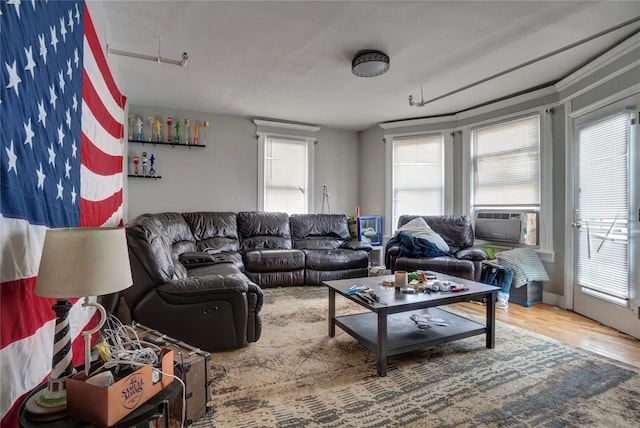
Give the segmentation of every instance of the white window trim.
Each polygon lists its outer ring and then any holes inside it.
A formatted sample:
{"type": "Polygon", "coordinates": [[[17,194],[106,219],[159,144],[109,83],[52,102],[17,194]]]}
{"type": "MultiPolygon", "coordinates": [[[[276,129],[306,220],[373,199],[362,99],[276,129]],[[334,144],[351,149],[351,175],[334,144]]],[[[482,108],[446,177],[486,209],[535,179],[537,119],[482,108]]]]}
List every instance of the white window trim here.
{"type": "MultiPolygon", "coordinates": [[[[393,139],[398,138],[425,135],[442,135],[444,143],[444,166],[445,170],[444,175],[444,213],[452,214],[453,210],[453,144],[452,129],[435,130],[416,132],[392,134],[384,134],[384,140],[386,147],[385,190],[385,219],[393,219],[393,205],[392,201],[393,193],[393,139]]],[[[384,221],[384,236],[391,236],[396,225],[391,224],[391,221],[384,221]]]]}
{"type": "Polygon", "coordinates": [[[473,217],[471,202],[472,176],[472,163],[471,159],[472,151],[471,139],[472,129],[528,116],[537,113],[540,118],[540,189],[541,193],[539,223],[539,244],[536,250],[542,261],[552,263],[554,262],[555,255],[553,247],[553,172],[552,139],[552,118],[553,104],[539,107],[466,125],[462,127],[463,143],[462,175],[463,211],[469,213],[473,217]]]}
{"type": "Polygon", "coordinates": [[[314,137],[302,136],[298,135],[266,132],[257,132],[258,140],[258,186],[257,197],[258,195],[257,208],[258,211],[264,211],[265,207],[265,178],[266,160],[265,156],[266,140],[269,137],[275,137],[299,140],[305,141],[307,152],[307,187],[306,191],[307,201],[307,209],[308,213],[315,213],[314,200],[314,167],[315,163],[314,154],[315,145],[318,139],[314,137]]]}

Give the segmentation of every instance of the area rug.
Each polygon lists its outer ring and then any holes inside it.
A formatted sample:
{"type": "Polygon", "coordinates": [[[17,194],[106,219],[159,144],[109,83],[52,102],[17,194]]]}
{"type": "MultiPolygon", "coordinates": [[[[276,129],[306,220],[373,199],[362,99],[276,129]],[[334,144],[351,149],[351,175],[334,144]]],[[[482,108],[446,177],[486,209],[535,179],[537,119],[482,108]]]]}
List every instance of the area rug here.
{"type": "MultiPolygon", "coordinates": [[[[335,338],[328,337],[327,316],[328,309],[327,289],[320,287],[265,289],[265,303],[262,310],[263,328],[260,340],[240,350],[213,354],[211,370],[213,380],[211,401],[212,411],[195,423],[194,427],[499,427],[640,427],[640,370],[504,323],[497,322],[495,349],[486,349],[484,335],[390,358],[387,377],[377,377],[374,355],[337,327],[335,338]]],[[[339,314],[363,310],[359,306],[337,296],[337,310],[339,314]]],[[[467,317],[479,317],[466,312],[467,317]]]]}

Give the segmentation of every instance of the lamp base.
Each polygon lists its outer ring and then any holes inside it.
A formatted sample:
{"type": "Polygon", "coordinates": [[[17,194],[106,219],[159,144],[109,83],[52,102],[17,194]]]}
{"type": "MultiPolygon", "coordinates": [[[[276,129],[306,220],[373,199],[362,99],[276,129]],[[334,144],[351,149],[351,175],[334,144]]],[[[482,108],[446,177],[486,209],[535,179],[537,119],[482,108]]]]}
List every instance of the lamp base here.
{"type": "Polygon", "coordinates": [[[26,417],[30,420],[36,422],[44,422],[51,421],[63,418],[67,416],[66,396],[64,400],[64,404],[52,407],[45,407],[37,403],[46,390],[46,386],[43,390],[31,395],[27,400],[25,404],[26,417]]]}

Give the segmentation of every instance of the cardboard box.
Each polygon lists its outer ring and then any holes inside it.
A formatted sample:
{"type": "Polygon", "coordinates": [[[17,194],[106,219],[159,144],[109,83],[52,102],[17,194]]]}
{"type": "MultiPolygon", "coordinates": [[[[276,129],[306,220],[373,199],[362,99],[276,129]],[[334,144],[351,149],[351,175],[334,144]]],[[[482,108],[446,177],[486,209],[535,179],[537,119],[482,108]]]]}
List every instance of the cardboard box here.
{"type": "Polygon", "coordinates": [[[114,384],[107,388],[85,382],[84,373],[72,377],[66,380],[67,398],[67,408],[69,415],[75,418],[98,425],[111,426],[129,414],[170,384],[174,379],[169,375],[173,375],[174,358],[172,350],[164,350],[161,361],[161,369],[164,374],[160,374],[160,379],[154,384],[153,379],[153,367],[149,365],[142,367],[125,377],[116,380],[114,384]]]}
{"type": "Polygon", "coordinates": [[[351,239],[359,239],[358,228],[358,217],[354,216],[347,216],[347,220],[351,239]]]}

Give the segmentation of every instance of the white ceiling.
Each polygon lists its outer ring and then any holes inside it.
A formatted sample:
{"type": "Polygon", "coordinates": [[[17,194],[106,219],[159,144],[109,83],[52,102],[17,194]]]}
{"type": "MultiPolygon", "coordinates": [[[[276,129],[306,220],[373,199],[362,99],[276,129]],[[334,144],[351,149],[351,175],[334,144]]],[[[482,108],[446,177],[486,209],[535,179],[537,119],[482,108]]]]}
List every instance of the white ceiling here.
{"type": "Polygon", "coordinates": [[[117,56],[121,89],[131,103],[216,113],[302,122],[340,129],[362,130],[380,122],[451,114],[510,95],[555,82],[640,29],[640,1],[278,1],[102,1],[110,33],[107,43],[111,48],[178,60],[185,51],[190,56],[187,67],[117,56]],[[424,87],[424,99],[429,100],[467,86],[568,46],[633,19],[631,24],[551,57],[418,108],[409,106],[407,98],[411,93],[420,102],[420,86],[424,87]],[[361,78],[353,75],[350,70],[352,57],[362,49],[378,49],[390,56],[390,70],[381,77],[361,78]]]}

